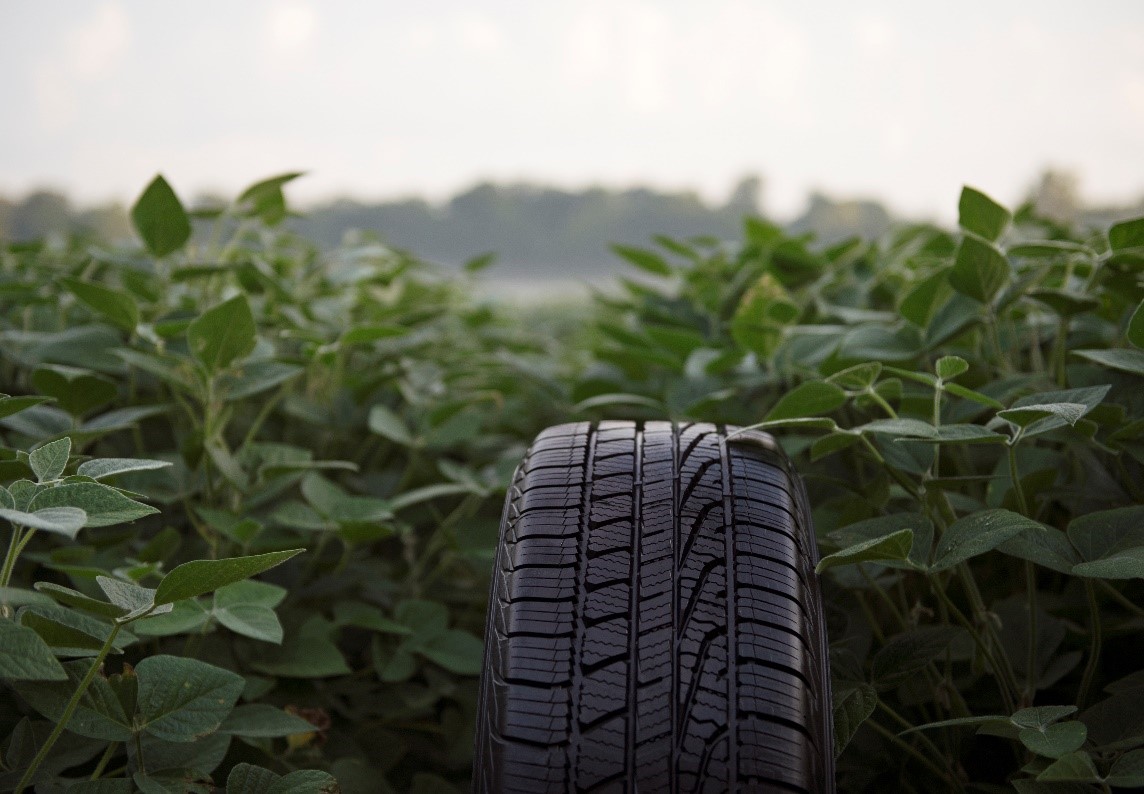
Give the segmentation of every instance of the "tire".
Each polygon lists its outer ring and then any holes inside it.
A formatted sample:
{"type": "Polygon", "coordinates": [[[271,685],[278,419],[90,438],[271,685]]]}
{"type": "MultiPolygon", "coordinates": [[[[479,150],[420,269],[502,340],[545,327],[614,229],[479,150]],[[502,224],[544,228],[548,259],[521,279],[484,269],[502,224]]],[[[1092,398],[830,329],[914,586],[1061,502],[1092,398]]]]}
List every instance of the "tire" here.
{"type": "Polygon", "coordinates": [[[610,421],[561,425],[541,432],[524,458],[507,497],[492,582],[476,736],[474,792],[716,792],[739,791],[834,792],[833,735],[824,615],[814,570],[817,554],[802,482],[769,435],[751,431],[728,441],[726,429],[708,424],[610,421]]]}

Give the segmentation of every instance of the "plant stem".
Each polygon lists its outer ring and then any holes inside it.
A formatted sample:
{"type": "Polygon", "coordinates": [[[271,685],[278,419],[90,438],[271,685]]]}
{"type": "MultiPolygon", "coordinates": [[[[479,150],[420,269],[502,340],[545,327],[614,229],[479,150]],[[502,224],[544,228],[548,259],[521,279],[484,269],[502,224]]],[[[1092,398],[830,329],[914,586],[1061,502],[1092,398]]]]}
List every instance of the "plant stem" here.
{"type": "Polygon", "coordinates": [[[1130,600],[1114,587],[1104,580],[1097,580],[1097,582],[1105,593],[1110,596],[1119,604],[1138,616],[1144,616],[1144,609],[1130,600]]]}
{"type": "Polygon", "coordinates": [[[114,756],[119,746],[119,742],[111,742],[108,746],[90,777],[91,780],[97,780],[103,773],[110,761],[114,756]]]}
{"type": "MultiPolygon", "coordinates": [[[[888,729],[873,720],[868,720],[863,724],[867,724],[893,744],[908,754],[924,766],[933,774],[940,779],[948,779],[948,774],[915,748],[888,729]]],[[[952,781],[958,791],[965,791],[957,781],[952,781]]]]}
{"type": "Polygon", "coordinates": [[[949,612],[969,633],[985,658],[997,683],[999,691],[1007,709],[1010,713],[1015,711],[1015,697],[1016,687],[1015,683],[1011,686],[1003,673],[1003,669],[993,652],[992,644],[978,630],[976,626],[949,599],[942,588],[931,580],[932,590],[945,605],[949,612]]]}
{"type": "Polygon", "coordinates": [[[15,561],[18,556],[22,538],[22,528],[16,525],[12,525],[12,532],[8,549],[4,561],[3,566],[0,570],[0,587],[7,587],[10,581],[13,572],[15,561]]]}
{"type": "Polygon", "coordinates": [[[1012,484],[1020,513],[1026,517],[1033,518],[1029,513],[1028,503],[1025,496],[1019,475],[1018,466],[1016,456],[1016,442],[1019,437],[1018,434],[1008,446],[1008,454],[1009,470],[1012,484]]]}
{"type": "Polygon", "coordinates": [[[1089,657],[1082,676],[1082,680],[1077,697],[1077,706],[1082,709],[1085,707],[1088,696],[1099,662],[1102,645],[1102,627],[1099,609],[1092,580],[1086,579],[1085,584],[1086,595],[1089,609],[1091,640],[1089,657]]]}
{"type": "Polygon", "coordinates": [[[1035,697],[1037,686],[1037,660],[1038,606],[1036,576],[1034,564],[1026,559],[1025,565],[1028,617],[1028,647],[1026,661],[1026,683],[1023,700],[1026,705],[1031,705],[1035,697]]]}
{"type": "MultiPolygon", "coordinates": [[[[909,730],[915,727],[913,724],[900,715],[881,699],[879,699],[876,705],[905,730],[909,730]]],[[[924,732],[917,732],[917,738],[932,754],[946,762],[948,767],[948,759],[924,732]]],[[[947,775],[952,779],[952,770],[948,770],[947,775]]]]}
{"type": "Polygon", "coordinates": [[[73,694],[65,708],[63,714],[23,775],[15,790],[15,794],[22,794],[30,783],[35,773],[69,723],[80,701],[91,684],[113,646],[114,641],[121,627],[119,624],[115,624],[88,671],[73,694]]]}

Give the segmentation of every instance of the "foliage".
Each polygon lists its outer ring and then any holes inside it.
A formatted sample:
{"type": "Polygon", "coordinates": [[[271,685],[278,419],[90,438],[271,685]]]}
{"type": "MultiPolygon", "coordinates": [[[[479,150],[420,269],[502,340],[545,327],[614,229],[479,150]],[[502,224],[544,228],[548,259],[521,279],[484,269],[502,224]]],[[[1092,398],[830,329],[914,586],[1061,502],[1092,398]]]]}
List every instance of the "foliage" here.
{"type": "Polygon", "coordinates": [[[744,245],[658,239],[657,250],[620,251],[645,273],[605,302],[593,364],[572,392],[580,404],[638,417],[660,413],[772,429],[805,475],[823,555],[819,567],[828,604],[841,790],[1003,790],[1007,783],[1025,793],[1143,786],[1144,729],[1141,725],[1144,549],[1144,219],[1122,223],[1083,239],[1023,208],[1015,214],[970,187],[961,196],[959,233],[923,226],[903,228],[877,245],[854,241],[822,249],[758,220],[746,220],[744,245]]]}
{"type": "Polygon", "coordinates": [[[0,253],[0,388],[17,396],[0,398],[0,515],[8,545],[0,578],[0,790],[210,791],[213,783],[236,792],[405,790],[435,779],[443,792],[468,780],[487,583],[504,489],[527,440],[567,409],[568,368],[552,338],[531,334],[527,324],[470,300],[471,283],[366,238],[326,254],[282,227],[286,212],[281,187],[293,174],[257,183],[219,213],[189,213],[162,176],[146,187],[130,214],[143,246],[123,251],[52,241],[7,245],[0,253]]]}
{"type": "Polygon", "coordinates": [[[362,236],[326,252],[290,231],[281,189],[293,173],[253,185],[226,209],[190,214],[161,177],[148,186],[131,214],[143,245],[115,251],[55,241],[8,245],[0,254],[0,386],[13,397],[0,398],[0,513],[11,532],[0,578],[0,791],[35,783],[39,791],[312,791],[461,790],[468,782],[487,585],[503,493],[526,442],[543,426],[575,418],[666,416],[772,429],[805,472],[822,552],[820,570],[828,604],[841,787],[846,791],[1013,786],[1024,792],[1132,787],[1144,782],[1139,579],[1144,578],[1144,283],[1144,221],[1082,239],[1022,208],[1013,214],[974,189],[961,195],[961,232],[915,225],[875,243],[853,241],[822,248],[758,219],[746,219],[743,243],[657,237],[655,250],[621,245],[613,250],[639,272],[596,300],[589,329],[574,314],[532,316],[472,299],[473,274],[446,276],[412,256],[362,236]]]}

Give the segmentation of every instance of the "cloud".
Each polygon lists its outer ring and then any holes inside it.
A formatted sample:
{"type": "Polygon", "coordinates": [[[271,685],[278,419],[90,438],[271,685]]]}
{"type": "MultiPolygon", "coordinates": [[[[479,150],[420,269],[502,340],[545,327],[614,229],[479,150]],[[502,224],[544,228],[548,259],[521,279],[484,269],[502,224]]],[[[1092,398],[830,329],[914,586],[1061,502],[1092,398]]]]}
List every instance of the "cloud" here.
{"type": "Polygon", "coordinates": [[[122,4],[116,1],[102,3],[91,18],[61,36],[60,46],[49,54],[36,70],[33,87],[38,121],[42,131],[52,134],[63,132],[78,119],[80,98],[86,87],[109,78],[121,65],[131,44],[131,28],[128,16],[122,4]]]}

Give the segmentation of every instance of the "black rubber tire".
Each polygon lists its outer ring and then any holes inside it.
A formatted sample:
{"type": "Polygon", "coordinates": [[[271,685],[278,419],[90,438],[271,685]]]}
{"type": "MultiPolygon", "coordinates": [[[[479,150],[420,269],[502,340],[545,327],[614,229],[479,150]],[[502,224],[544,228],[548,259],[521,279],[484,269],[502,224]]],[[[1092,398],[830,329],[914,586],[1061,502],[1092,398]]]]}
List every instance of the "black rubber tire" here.
{"type": "Polygon", "coordinates": [[[479,793],[620,792],[834,791],[833,735],[824,615],[814,570],[817,555],[802,483],[771,437],[754,431],[727,440],[727,429],[709,424],[610,421],[561,425],[542,431],[524,458],[508,494],[492,582],[477,730],[473,789],[479,793]]]}

